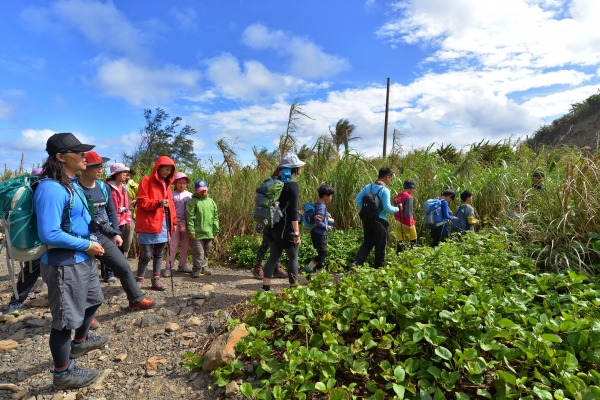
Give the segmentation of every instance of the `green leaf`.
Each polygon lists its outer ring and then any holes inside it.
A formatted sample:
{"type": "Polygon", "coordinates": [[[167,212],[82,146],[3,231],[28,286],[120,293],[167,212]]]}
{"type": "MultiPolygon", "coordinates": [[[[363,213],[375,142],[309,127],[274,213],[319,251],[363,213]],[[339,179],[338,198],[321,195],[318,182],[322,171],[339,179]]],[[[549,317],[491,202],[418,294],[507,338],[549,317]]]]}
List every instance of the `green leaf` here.
{"type": "Polygon", "coordinates": [[[394,370],[394,377],[395,377],[397,382],[403,382],[405,379],[405,371],[401,366],[397,366],[394,370]]]}
{"type": "Polygon", "coordinates": [[[438,367],[434,366],[432,366],[428,368],[427,371],[436,378],[440,378],[441,376],[441,371],[438,367]]]}
{"type": "Polygon", "coordinates": [[[437,337],[437,332],[435,328],[427,326],[427,327],[424,328],[424,338],[430,343],[435,345],[435,340],[437,337]]]}
{"type": "Polygon", "coordinates": [[[482,389],[478,389],[476,393],[477,393],[477,395],[487,398],[491,400],[493,400],[493,399],[490,393],[486,390],[482,389]]]}
{"type": "Polygon", "coordinates": [[[553,398],[552,394],[549,391],[541,389],[535,386],[533,388],[534,395],[535,393],[540,399],[547,400],[552,400],[553,398]]]}
{"type": "Polygon", "coordinates": [[[470,400],[470,397],[464,393],[462,392],[455,392],[456,400],[470,400]]]}
{"type": "Polygon", "coordinates": [[[356,309],[354,308],[348,308],[344,310],[342,314],[345,319],[349,321],[353,319],[356,314],[356,309]]]}
{"type": "Polygon", "coordinates": [[[352,365],[351,371],[358,374],[366,375],[368,374],[367,372],[369,365],[367,361],[363,359],[357,359],[356,361],[355,359],[352,365]]]}
{"type": "Polygon", "coordinates": [[[324,344],[323,338],[321,335],[317,334],[312,334],[309,341],[309,345],[312,347],[319,348],[324,344]]]}
{"type": "Polygon", "coordinates": [[[517,326],[514,322],[506,318],[502,318],[502,319],[498,321],[498,323],[501,327],[508,328],[512,328],[517,326]]]}
{"type": "Polygon", "coordinates": [[[273,393],[273,395],[276,399],[281,398],[282,394],[282,390],[281,386],[278,385],[274,387],[272,391],[273,393]]]}
{"type": "Polygon", "coordinates": [[[549,342],[560,343],[562,342],[562,340],[559,336],[554,334],[547,333],[542,335],[542,339],[545,341],[549,342]]]}
{"type": "Polygon", "coordinates": [[[349,396],[348,392],[344,389],[336,388],[331,391],[329,395],[329,400],[349,400],[349,396]]]}
{"type": "Polygon", "coordinates": [[[396,384],[394,384],[393,383],[392,388],[396,394],[399,400],[403,400],[404,399],[405,391],[405,387],[402,385],[396,384]]]}
{"type": "Polygon", "coordinates": [[[321,382],[317,382],[315,385],[315,389],[316,389],[324,393],[328,392],[327,391],[327,388],[325,384],[326,383],[321,382]]]}
{"type": "Polygon", "coordinates": [[[496,373],[500,379],[512,385],[516,385],[516,377],[512,374],[506,371],[498,370],[497,369],[496,373]]]}
{"type": "Polygon", "coordinates": [[[566,365],[567,371],[572,371],[578,368],[579,364],[577,359],[574,355],[567,351],[566,356],[566,365]]]}
{"type": "Polygon", "coordinates": [[[446,360],[450,360],[452,359],[452,355],[451,351],[446,348],[442,346],[438,346],[435,350],[435,354],[446,360]]]}
{"type": "Polygon", "coordinates": [[[251,384],[246,382],[242,384],[240,388],[241,392],[245,397],[250,398],[253,396],[253,389],[251,384]]]}

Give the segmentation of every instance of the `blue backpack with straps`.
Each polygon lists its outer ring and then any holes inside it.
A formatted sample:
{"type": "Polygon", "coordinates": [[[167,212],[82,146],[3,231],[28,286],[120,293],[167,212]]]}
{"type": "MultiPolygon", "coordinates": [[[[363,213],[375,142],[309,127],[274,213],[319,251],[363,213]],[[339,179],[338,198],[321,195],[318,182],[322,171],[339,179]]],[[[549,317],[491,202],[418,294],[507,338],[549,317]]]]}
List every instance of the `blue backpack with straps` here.
{"type": "Polygon", "coordinates": [[[306,228],[311,229],[315,228],[316,224],[315,215],[315,207],[314,203],[308,202],[307,202],[302,205],[302,223],[306,228]]]}
{"type": "Polygon", "coordinates": [[[424,223],[429,226],[435,226],[443,221],[441,206],[442,202],[441,198],[432,198],[434,199],[429,199],[424,203],[423,207],[424,223]]]}

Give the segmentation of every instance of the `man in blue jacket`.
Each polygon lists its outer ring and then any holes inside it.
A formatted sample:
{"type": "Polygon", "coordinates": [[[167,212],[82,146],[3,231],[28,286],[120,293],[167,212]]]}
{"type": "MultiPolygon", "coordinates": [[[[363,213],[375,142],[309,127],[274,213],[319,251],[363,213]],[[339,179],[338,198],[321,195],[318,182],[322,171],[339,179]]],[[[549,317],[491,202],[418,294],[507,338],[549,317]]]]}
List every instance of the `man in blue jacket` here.
{"type": "Polygon", "coordinates": [[[384,262],[389,232],[386,214],[391,214],[399,212],[399,208],[391,205],[390,200],[390,191],[386,187],[392,181],[393,173],[389,168],[385,167],[379,170],[378,179],[373,183],[366,186],[356,197],[356,203],[362,213],[363,205],[363,197],[374,194],[379,198],[379,209],[376,218],[365,218],[361,217],[363,224],[363,230],[364,238],[353,265],[362,265],[366,260],[373,247],[375,247],[375,268],[381,268],[384,262]]]}
{"type": "Polygon", "coordinates": [[[74,359],[84,355],[91,350],[102,348],[110,340],[108,335],[93,336],[89,332],[90,325],[98,308],[104,300],[100,285],[94,256],[105,254],[101,245],[90,238],[91,233],[96,231],[85,195],[76,182],[76,173],[87,168],[84,154],[95,146],[83,144],[71,133],[59,133],[51,136],[47,141],[46,150],[49,156],[44,165],[42,174],[48,178],[41,181],[34,193],[34,209],[37,219],[39,239],[50,248],[41,258],[41,275],[48,288],[48,300],[53,319],[49,343],[54,364],[53,385],[55,389],[81,388],[93,382],[100,375],[98,370],[76,368],[74,359]],[[71,339],[72,330],[76,331],[73,339],[71,339]]]}

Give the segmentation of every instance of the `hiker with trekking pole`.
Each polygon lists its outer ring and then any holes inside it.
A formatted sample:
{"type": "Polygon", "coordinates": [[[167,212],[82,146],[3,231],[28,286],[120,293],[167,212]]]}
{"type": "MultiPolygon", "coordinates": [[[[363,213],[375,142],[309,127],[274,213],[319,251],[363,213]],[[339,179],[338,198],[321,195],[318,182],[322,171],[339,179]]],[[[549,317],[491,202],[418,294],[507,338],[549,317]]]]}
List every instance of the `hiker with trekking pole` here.
{"type": "Polygon", "coordinates": [[[87,168],[81,174],[77,181],[85,194],[96,229],[93,234],[96,239],[104,248],[104,254],[97,257],[103,266],[104,271],[110,271],[111,276],[115,275],[120,279],[120,283],[126,293],[129,303],[128,307],[129,311],[151,309],[157,304],[156,300],[146,299],[136,282],[132,271],[126,258],[119,248],[123,241],[119,224],[118,213],[113,201],[112,188],[109,184],[101,181],[104,163],[110,160],[106,157],[100,157],[94,150],[84,154],[87,162],[87,168]]]}
{"type": "Polygon", "coordinates": [[[148,264],[151,259],[153,263],[151,283],[153,289],[160,291],[166,290],[166,286],[161,281],[160,276],[165,248],[169,240],[176,223],[176,217],[175,208],[170,187],[174,177],[176,168],[173,160],[166,156],[160,156],[157,160],[151,174],[142,178],[138,188],[137,207],[136,230],[140,247],[140,253],[136,278],[137,283],[142,289],[148,264]]]}

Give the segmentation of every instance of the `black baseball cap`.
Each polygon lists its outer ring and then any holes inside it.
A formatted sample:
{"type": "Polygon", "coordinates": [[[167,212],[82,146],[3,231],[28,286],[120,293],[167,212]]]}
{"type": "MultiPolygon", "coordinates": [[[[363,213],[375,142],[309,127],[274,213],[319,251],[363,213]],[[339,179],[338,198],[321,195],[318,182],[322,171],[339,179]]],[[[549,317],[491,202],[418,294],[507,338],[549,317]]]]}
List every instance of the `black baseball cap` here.
{"type": "Polygon", "coordinates": [[[87,152],[93,149],[96,146],[87,144],[83,144],[71,133],[56,133],[50,137],[47,141],[46,150],[50,156],[66,152],[70,150],[76,152],[87,152]]]}

